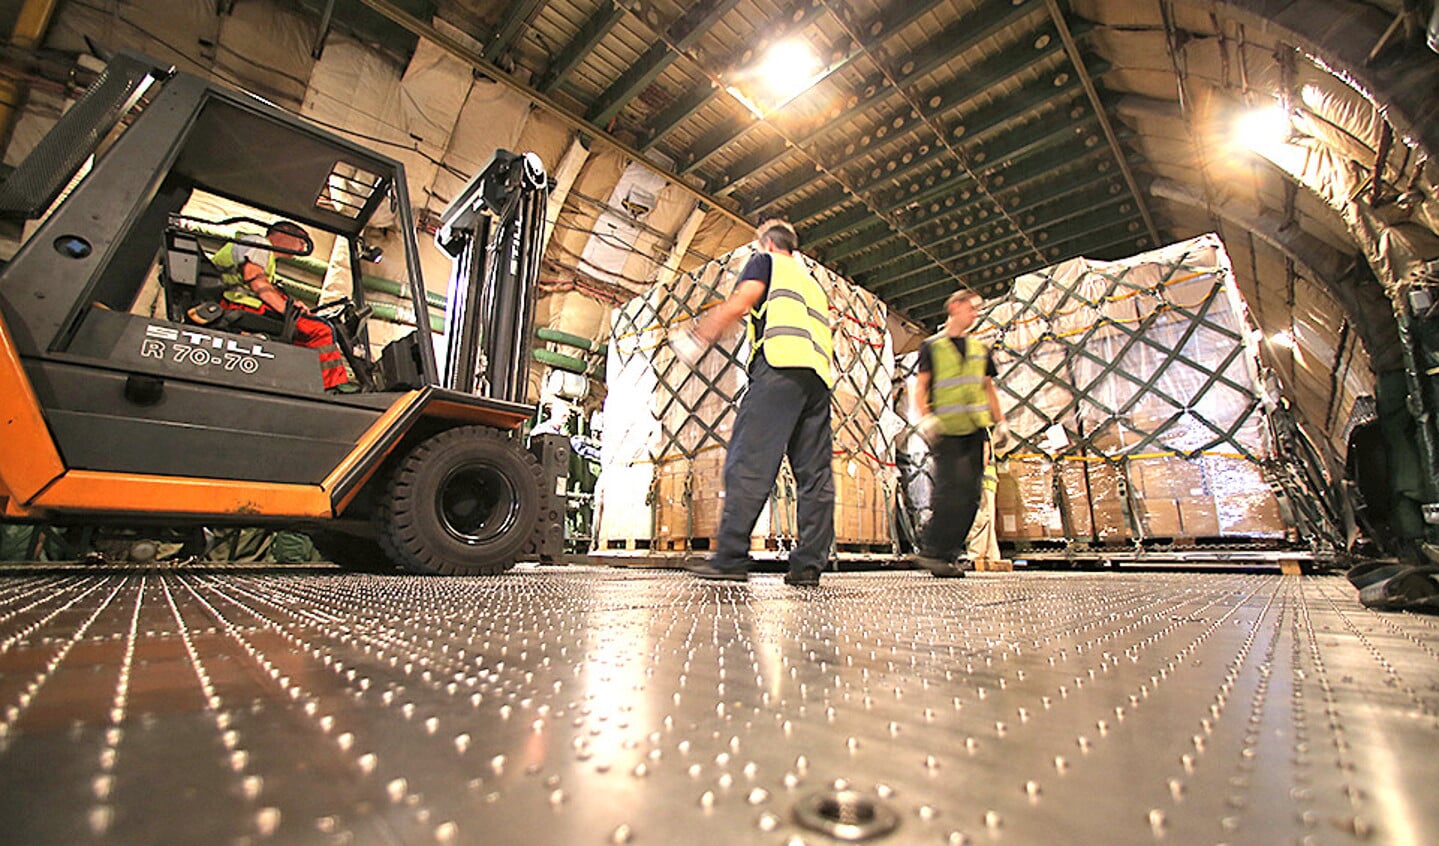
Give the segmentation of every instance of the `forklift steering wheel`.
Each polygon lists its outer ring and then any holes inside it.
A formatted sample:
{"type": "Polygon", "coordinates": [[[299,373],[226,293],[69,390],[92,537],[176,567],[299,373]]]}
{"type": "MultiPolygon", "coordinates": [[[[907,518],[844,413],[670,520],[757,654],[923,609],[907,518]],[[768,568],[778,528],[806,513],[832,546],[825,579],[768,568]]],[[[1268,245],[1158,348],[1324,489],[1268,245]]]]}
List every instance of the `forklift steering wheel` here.
{"type": "Polygon", "coordinates": [[[337,313],[342,313],[351,306],[351,299],[348,297],[342,297],[325,303],[319,303],[315,306],[311,308],[311,314],[319,315],[323,312],[328,312],[333,311],[337,313]]]}

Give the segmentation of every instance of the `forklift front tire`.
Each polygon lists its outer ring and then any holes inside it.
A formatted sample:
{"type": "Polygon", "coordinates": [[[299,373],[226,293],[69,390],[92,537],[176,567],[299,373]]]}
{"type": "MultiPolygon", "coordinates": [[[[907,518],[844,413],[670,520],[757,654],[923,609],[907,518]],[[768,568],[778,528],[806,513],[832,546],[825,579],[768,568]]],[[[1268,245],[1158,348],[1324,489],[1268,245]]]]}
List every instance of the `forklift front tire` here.
{"type": "Polygon", "coordinates": [[[539,513],[541,471],[537,461],[514,440],[497,431],[480,425],[449,429],[416,445],[398,466],[390,482],[381,511],[381,541],[392,558],[404,568],[415,573],[455,575],[493,575],[509,569],[530,538],[539,513]]]}

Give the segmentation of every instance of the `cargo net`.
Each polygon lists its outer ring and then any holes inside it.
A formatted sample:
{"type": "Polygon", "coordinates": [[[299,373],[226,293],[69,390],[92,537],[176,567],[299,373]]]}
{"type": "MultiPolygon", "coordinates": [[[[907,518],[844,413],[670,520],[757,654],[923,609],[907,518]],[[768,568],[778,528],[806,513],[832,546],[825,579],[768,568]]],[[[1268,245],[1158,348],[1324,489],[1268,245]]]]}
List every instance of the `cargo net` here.
{"type": "MultiPolygon", "coordinates": [[[[751,243],[628,302],[614,313],[609,351],[595,551],[701,551],[713,548],[723,507],[723,463],[740,399],[746,386],[750,346],[743,322],[719,339],[692,368],[675,358],[668,339],[731,294],[743,267],[756,248],[751,243]]],[[[841,549],[890,547],[894,478],[891,443],[880,420],[890,412],[894,362],[884,303],[808,258],[796,254],[829,294],[834,334],[836,380],[832,402],[837,504],[836,533],[841,549]]],[[[768,507],[756,527],[752,544],[757,549],[788,549],[795,537],[795,483],[786,461],[768,507]]]]}
{"type": "MultiPolygon", "coordinates": [[[[1234,285],[1228,259],[1217,236],[1207,235],[1116,263],[1076,259],[1018,278],[1009,294],[987,305],[973,332],[994,350],[999,397],[1015,439],[999,457],[994,520],[999,540],[1039,547],[1094,543],[1280,541],[1288,535],[1276,494],[1278,475],[1261,394],[1258,357],[1246,308],[1234,285]]],[[[909,526],[919,527],[928,519],[930,481],[924,442],[907,432],[900,466],[909,526]]],[[[901,379],[914,375],[917,352],[899,361],[901,379]]]]}

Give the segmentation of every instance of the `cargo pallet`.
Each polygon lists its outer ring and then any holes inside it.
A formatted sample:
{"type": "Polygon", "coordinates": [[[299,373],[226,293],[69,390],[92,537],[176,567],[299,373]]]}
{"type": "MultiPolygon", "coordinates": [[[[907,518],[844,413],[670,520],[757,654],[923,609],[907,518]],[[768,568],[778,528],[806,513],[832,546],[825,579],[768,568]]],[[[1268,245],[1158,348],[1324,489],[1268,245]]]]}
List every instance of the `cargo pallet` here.
{"type": "Polygon", "coordinates": [[[1283,573],[1318,572],[1342,568],[1347,564],[1342,554],[1332,550],[1303,548],[1277,541],[1224,538],[1201,544],[1162,543],[1160,538],[1138,544],[1131,542],[1124,546],[1101,546],[1077,543],[1059,548],[1052,546],[1024,548],[1017,544],[1001,544],[1007,556],[1029,568],[1040,566],[1058,566],[1112,568],[1130,567],[1149,568],[1187,568],[1210,567],[1279,568],[1283,573]]]}
{"type": "Polygon", "coordinates": [[[1020,552],[1066,551],[1102,554],[1140,550],[1170,551],[1195,549],[1206,550],[1289,550],[1297,548],[1292,542],[1279,538],[1234,535],[1230,536],[1201,536],[1197,537],[1171,536],[1142,538],[1076,539],[1055,538],[1000,540],[1000,547],[1020,552]]]}

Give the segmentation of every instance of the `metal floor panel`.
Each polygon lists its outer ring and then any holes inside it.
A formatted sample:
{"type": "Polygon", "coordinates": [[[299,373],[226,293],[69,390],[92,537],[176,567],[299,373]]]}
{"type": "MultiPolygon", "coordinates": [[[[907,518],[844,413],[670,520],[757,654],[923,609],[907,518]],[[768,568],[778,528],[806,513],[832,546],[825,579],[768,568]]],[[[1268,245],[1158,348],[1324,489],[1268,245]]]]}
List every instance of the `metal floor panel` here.
{"type": "Polygon", "coordinates": [[[821,588],[787,588],[776,575],[757,575],[746,585],[700,583],[681,573],[579,567],[540,569],[489,579],[379,577],[320,570],[8,570],[0,575],[0,806],[6,843],[831,844],[799,816],[848,836],[896,822],[873,843],[944,844],[1439,843],[1439,618],[1367,612],[1343,578],[1210,573],[986,574],[948,581],[910,572],[826,575],[821,588]]]}

